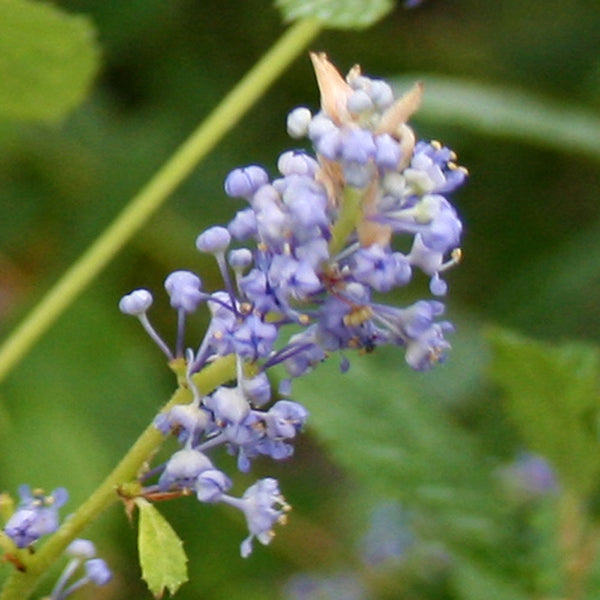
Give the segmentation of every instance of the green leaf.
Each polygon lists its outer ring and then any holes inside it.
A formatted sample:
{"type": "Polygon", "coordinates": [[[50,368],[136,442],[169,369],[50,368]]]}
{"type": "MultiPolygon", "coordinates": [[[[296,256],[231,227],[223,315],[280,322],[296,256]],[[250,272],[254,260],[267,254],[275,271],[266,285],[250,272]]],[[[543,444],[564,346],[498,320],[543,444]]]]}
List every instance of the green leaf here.
{"type": "Polygon", "coordinates": [[[524,600],[531,596],[522,591],[512,583],[492,572],[487,571],[479,565],[475,566],[470,562],[459,556],[454,556],[454,567],[451,572],[452,588],[457,592],[457,597],[463,600],[480,600],[486,598],[492,598],[496,600],[524,600]]]}
{"type": "Polygon", "coordinates": [[[561,152],[576,152],[600,160],[600,118],[588,109],[576,105],[561,103],[517,89],[487,85],[465,79],[426,74],[417,74],[393,80],[399,89],[408,89],[417,79],[425,82],[425,93],[422,106],[415,117],[444,124],[457,125],[483,134],[506,139],[523,141],[561,152]]]}
{"type": "Polygon", "coordinates": [[[359,2],[355,0],[276,0],[275,4],[281,11],[286,21],[292,21],[303,18],[315,18],[322,22],[327,27],[339,29],[362,29],[374,24],[393,9],[394,3],[390,0],[363,0],[359,2]]]}
{"type": "Polygon", "coordinates": [[[505,389],[507,410],[521,432],[525,442],[532,450],[545,456],[552,462],[564,482],[572,489],[587,494],[592,489],[600,472],[600,442],[598,441],[600,354],[597,348],[581,344],[567,343],[553,347],[543,343],[527,339],[509,331],[494,329],[488,333],[494,354],[492,361],[492,377],[505,389]]]}
{"type": "Polygon", "coordinates": [[[481,548],[493,543],[496,535],[494,521],[498,508],[491,491],[493,487],[483,456],[473,439],[462,430],[454,426],[433,399],[421,397],[406,381],[402,371],[409,371],[397,349],[383,350],[373,355],[351,357],[351,370],[346,374],[341,374],[333,357],[313,373],[294,382],[295,399],[307,406],[311,412],[310,426],[328,446],[330,452],[337,462],[375,497],[396,499],[412,507],[418,507],[426,527],[434,536],[452,544],[481,548]]]}
{"type": "Polygon", "coordinates": [[[0,97],[0,117],[12,119],[54,121],[63,117],[83,99],[99,64],[99,52],[91,23],[84,17],[70,15],[49,4],[19,0],[0,0],[0,97]]]}
{"type": "Polygon", "coordinates": [[[187,571],[187,557],[184,551],[182,542],[170,525],[155,507],[146,500],[139,498],[135,500],[139,510],[139,524],[138,547],[142,576],[149,588],[156,598],[161,598],[167,589],[173,596],[180,586],[188,580],[187,571]]]}

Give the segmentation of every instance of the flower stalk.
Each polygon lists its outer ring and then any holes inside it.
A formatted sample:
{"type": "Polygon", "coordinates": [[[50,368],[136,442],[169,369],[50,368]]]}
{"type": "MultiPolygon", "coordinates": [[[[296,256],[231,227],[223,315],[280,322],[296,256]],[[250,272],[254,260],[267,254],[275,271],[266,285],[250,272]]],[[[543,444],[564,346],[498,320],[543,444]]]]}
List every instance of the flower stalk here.
{"type": "Polygon", "coordinates": [[[294,24],[284,34],[177,150],[128,204],[112,223],[92,244],[45,295],[7,339],[0,348],[0,382],[12,370],[35,343],[157,210],[171,193],[175,190],[227,132],[232,129],[253,104],[260,98],[274,81],[320,32],[322,24],[314,19],[303,19],[294,24]]]}
{"type": "MultiPolygon", "coordinates": [[[[152,423],[141,435],[115,468],[89,498],[63,524],[47,541],[39,551],[27,558],[24,572],[15,571],[8,579],[0,596],[0,600],[25,600],[36,588],[41,578],[75,538],[109,506],[120,499],[117,492],[118,487],[136,477],[143,465],[157,451],[165,437],[152,423]]],[[[235,361],[233,355],[219,359],[194,376],[194,383],[202,393],[207,393],[216,387],[232,378],[235,374],[235,361]]],[[[176,405],[190,402],[192,395],[188,387],[180,386],[163,409],[164,413],[176,405]]]]}

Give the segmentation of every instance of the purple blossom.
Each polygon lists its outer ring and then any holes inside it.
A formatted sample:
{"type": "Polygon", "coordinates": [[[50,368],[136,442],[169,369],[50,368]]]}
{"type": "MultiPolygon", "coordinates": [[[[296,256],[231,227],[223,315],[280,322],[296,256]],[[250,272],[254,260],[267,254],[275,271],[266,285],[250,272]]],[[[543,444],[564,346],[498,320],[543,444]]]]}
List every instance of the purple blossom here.
{"type": "Polygon", "coordinates": [[[451,323],[444,321],[433,325],[417,338],[408,341],[405,358],[407,363],[416,370],[422,371],[429,369],[437,363],[442,362],[445,358],[446,352],[452,347],[445,338],[445,333],[452,332],[454,329],[451,323]]]}
{"type": "Polygon", "coordinates": [[[227,249],[231,240],[231,236],[229,232],[226,228],[218,226],[213,226],[201,233],[196,240],[196,246],[199,251],[209,253],[220,253],[227,249]]]}
{"type": "Polygon", "coordinates": [[[246,167],[233,170],[226,178],[224,188],[228,196],[235,198],[250,198],[260,187],[268,182],[268,176],[266,172],[262,167],[253,165],[246,167]]]}
{"type": "Polygon", "coordinates": [[[66,548],[65,553],[70,556],[75,558],[86,559],[90,559],[96,556],[96,550],[94,544],[90,540],[84,539],[76,539],[66,548]]]}
{"type": "Polygon", "coordinates": [[[169,460],[159,480],[158,486],[160,490],[166,491],[174,487],[182,489],[193,489],[197,478],[204,471],[214,467],[206,455],[196,450],[190,449],[183,449],[174,453],[169,460]]]}
{"type": "Polygon", "coordinates": [[[250,379],[244,378],[241,383],[244,394],[254,407],[261,407],[267,404],[271,398],[271,386],[268,377],[265,372],[261,372],[256,376],[250,379]]]}
{"type": "Polygon", "coordinates": [[[274,536],[273,528],[275,524],[285,522],[285,515],[289,511],[289,507],[279,490],[278,482],[272,478],[265,478],[258,481],[247,489],[242,498],[236,498],[229,496],[224,496],[222,501],[241,510],[246,518],[249,535],[241,544],[241,554],[244,559],[252,553],[252,541],[256,538],[262,545],[268,545],[274,536]]]}
{"type": "Polygon", "coordinates": [[[266,357],[271,351],[278,332],[276,326],[271,323],[267,323],[261,320],[259,316],[251,313],[233,333],[232,337],[232,341],[235,352],[241,357],[248,360],[253,361],[257,359],[266,357]]]}
{"type": "Polygon", "coordinates": [[[86,576],[88,580],[96,585],[101,586],[106,585],[112,578],[112,574],[106,562],[100,558],[97,558],[86,561],[85,566],[86,576]]]}
{"type": "Polygon", "coordinates": [[[233,388],[222,386],[204,400],[204,405],[213,413],[215,421],[218,423],[219,427],[236,427],[243,423],[250,413],[250,406],[242,390],[238,387],[233,388]]]}
{"type": "Polygon", "coordinates": [[[228,230],[233,237],[238,240],[245,240],[257,235],[257,223],[255,211],[251,208],[248,208],[237,212],[234,218],[228,225],[228,230]]]}
{"type": "Polygon", "coordinates": [[[5,534],[13,540],[19,549],[28,547],[41,537],[52,533],[58,529],[59,523],[58,509],[67,502],[69,496],[66,488],[57,488],[51,494],[46,495],[40,490],[32,490],[28,485],[22,485],[18,489],[21,501],[17,509],[9,519],[4,528],[5,534]]]}
{"type": "Polygon", "coordinates": [[[402,156],[401,145],[388,134],[383,134],[375,137],[376,153],[374,159],[377,166],[381,169],[393,171],[397,168],[402,156]]]}
{"type": "Polygon", "coordinates": [[[280,400],[271,407],[265,416],[265,420],[267,429],[266,433],[268,437],[274,440],[279,439],[290,439],[295,437],[296,433],[300,431],[304,425],[308,417],[309,413],[301,404],[287,400],[280,400]]]}
{"type": "Polygon", "coordinates": [[[411,278],[411,268],[407,259],[400,253],[385,252],[381,246],[375,244],[367,248],[361,248],[353,255],[353,276],[357,281],[368,285],[378,292],[387,292],[397,285],[405,285],[411,278]]]}
{"type": "Polygon", "coordinates": [[[170,297],[172,307],[185,312],[190,313],[195,311],[202,300],[205,299],[205,295],[201,292],[202,283],[199,277],[190,271],[179,270],[172,273],[165,280],[165,288],[170,297]]]}
{"type": "Polygon", "coordinates": [[[153,298],[151,293],[145,289],[138,289],[122,297],[119,303],[119,308],[121,312],[128,315],[137,316],[144,314],[153,303],[153,298]]]}
{"type": "Polygon", "coordinates": [[[499,469],[499,476],[505,492],[510,499],[520,504],[529,503],[549,496],[556,493],[559,488],[557,476],[552,466],[544,457],[527,452],[521,452],[512,463],[499,469]]]}
{"type": "Polygon", "coordinates": [[[277,295],[279,297],[286,300],[302,300],[322,289],[322,285],[320,280],[314,269],[305,261],[298,261],[289,256],[279,255],[274,257],[271,263],[268,275],[270,285],[277,295]]]}
{"type": "MultiPolygon", "coordinates": [[[[271,540],[273,524],[282,520],[288,508],[274,479],[261,479],[240,498],[227,495],[232,481],[212,464],[206,453],[220,445],[237,458],[237,468],[246,473],[258,456],[282,461],[294,453],[293,443],[309,416],[302,404],[286,399],[270,405],[272,393],[268,370],[281,363],[287,371],[285,397],[290,395],[291,378],[305,375],[335,351],[342,371],[348,371],[353,349],[369,353],[385,343],[403,347],[407,364],[423,371],[444,360],[450,345],[445,336],[454,329],[448,321],[439,321],[445,306],[434,300],[420,300],[408,306],[397,306],[388,292],[410,285],[414,268],[429,276],[431,295],[447,293],[446,272],[460,260],[461,219],[447,196],[464,182],[468,172],[457,164],[454,152],[436,142],[418,142],[406,121],[421,101],[422,87],[418,85],[398,100],[387,82],[367,77],[355,67],[344,80],[322,55],[312,55],[322,97],[320,110],[314,114],[303,106],[290,113],[286,124],[292,137],[308,137],[317,155],[294,149],[280,154],[277,165],[280,174],[272,178],[257,164],[231,171],[224,182],[227,195],[247,200],[248,206],[238,211],[226,227],[212,226],[196,237],[197,250],[215,254],[223,284],[213,291],[203,291],[199,277],[188,271],[175,271],[164,284],[179,318],[175,355],[187,361],[187,384],[194,398],[190,404],[177,406],[156,418],[155,425],[163,434],[176,436],[182,447],[163,465],[147,472],[144,481],[161,473],[157,483],[144,488],[150,498],[155,491],[194,491],[200,502],[224,502],[243,510],[250,534],[242,545],[242,556],[250,554],[254,537],[265,545],[271,540]],[[236,367],[234,380],[203,396],[194,385],[194,374],[222,356],[233,355],[236,367]],[[211,319],[202,340],[184,354],[184,319],[205,301],[211,319]],[[296,328],[288,335],[289,324],[296,328]]],[[[147,290],[137,290],[120,301],[121,310],[136,316],[170,359],[174,356],[152,328],[145,314],[153,299],[147,290]]]]}
{"type": "Polygon", "coordinates": [[[375,157],[377,151],[377,147],[372,133],[366,130],[360,129],[352,129],[347,131],[343,138],[340,150],[341,158],[347,162],[356,163],[363,165],[375,157]]]}
{"type": "Polygon", "coordinates": [[[304,152],[294,151],[287,151],[280,155],[277,165],[279,170],[282,175],[287,176],[296,175],[314,177],[319,168],[318,162],[311,156],[304,152]]]}
{"type": "Polygon", "coordinates": [[[195,482],[194,489],[198,500],[202,502],[213,503],[220,501],[225,493],[229,490],[232,485],[232,481],[221,471],[216,469],[209,469],[200,473],[195,482]]]}

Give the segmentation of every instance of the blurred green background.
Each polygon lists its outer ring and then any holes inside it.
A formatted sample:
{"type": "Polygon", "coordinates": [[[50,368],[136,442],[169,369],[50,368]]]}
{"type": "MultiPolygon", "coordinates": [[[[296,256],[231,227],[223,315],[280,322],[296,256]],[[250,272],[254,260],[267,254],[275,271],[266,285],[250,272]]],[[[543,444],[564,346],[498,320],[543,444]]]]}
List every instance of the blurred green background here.
{"type": "MultiPolygon", "coordinates": [[[[503,0],[428,0],[412,12],[399,7],[378,25],[364,31],[324,31],[311,49],[325,51],[344,73],[356,62],[371,76],[422,80],[434,99],[412,122],[419,136],[439,139],[454,149],[472,177],[454,199],[465,224],[463,264],[449,275],[448,317],[458,325],[448,363],[427,374],[410,373],[399,350],[352,358],[351,372],[342,377],[331,364],[297,387],[296,399],[313,409],[314,424],[298,442],[296,459],[287,464],[258,463],[257,473],[277,476],[294,511],[269,548],[257,547],[251,559],[240,560],[238,544],[246,533],[238,515],[188,499],[164,506],[164,511],[185,541],[191,579],[178,594],[179,599],[284,598],[289,578],[300,573],[327,575],[353,572],[374,598],[476,598],[478,578],[465,566],[456,577],[451,561],[498,570],[488,580],[523,581],[513,556],[529,556],[518,519],[507,532],[501,492],[494,489],[494,469],[510,461],[522,446],[486,376],[487,350],[480,331],[485,324],[501,324],[550,342],[569,337],[596,343],[600,334],[600,151],[569,140],[581,116],[593,138],[600,106],[600,6],[596,0],[503,0]],[[392,499],[410,507],[419,539],[425,540],[409,561],[382,572],[360,566],[360,545],[371,509],[392,499]],[[472,83],[490,86],[495,96],[473,94],[456,109],[456,95],[472,83]],[[502,121],[503,98],[516,99],[517,120],[502,121]],[[527,133],[527,122],[539,118],[538,136],[527,133]],[[381,461],[371,464],[363,449],[380,452],[381,461]],[[533,94],[534,103],[520,102],[521,93],[533,94]],[[398,444],[392,452],[382,441],[392,439],[398,444]]],[[[102,66],[86,101],[58,125],[0,122],[0,332],[4,337],[192,130],[284,31],[279,15],[267,0],[64,0],[56,5],[93,19],[102,50],[102,66]]],[[[161,357],[133,320],[118,313],[117,300],[136,286],[156,291],[152,317],[158,329],[173,338],[176,322],[161,291],[165,275],[177,268],[197,271],[209,287],[219,285],[213,263],[194,250],[195,236],[209,224],[227,222],[240,205],[222,193],[223,178],[235,166],[258,162],[274,173],[277,156],[297,145],[285,133],[286,112],[301,103],[317,109],[318,95],[308,56],[301,57],[275,85],[19,365],[0,388],[0,488],[14,493],[21,481],[51,489],[63,484],[72,492],[67,512],[90,493],[172,392],[174,382],[161,357]]],[[[150,598],[139,578],[135,554],[135,530],[115,506],[88,532],[117,574],[106,590],[82,592],[81,598],[150,598]]],[[[206,323],[198,316],[188,339],[198,339],[206,323]]],[[[243,491],[251,478],[236,475],[236,491],[243,491]]],[[[546,556],[537,566],[552,564],[546,556]]]]}

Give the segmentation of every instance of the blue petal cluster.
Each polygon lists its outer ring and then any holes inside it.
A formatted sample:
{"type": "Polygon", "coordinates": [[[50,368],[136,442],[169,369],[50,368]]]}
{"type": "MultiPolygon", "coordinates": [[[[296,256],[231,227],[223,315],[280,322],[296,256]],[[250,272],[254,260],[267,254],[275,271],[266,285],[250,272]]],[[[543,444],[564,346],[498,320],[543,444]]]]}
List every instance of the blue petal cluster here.
{"type": "Polygon", "coordinates": [[[68,491],[64,488],[57,488],[52,493],[47,495],[41,490],[31,490],[30,486],[24,484],[19,487],[20,502],[16,510],[7,522],[4,528],[4,533],[13,540],[18,549],[31,546],[36,540],[45,535],[51,534],[57,530],[59,525],[58,509],[68,501],[68,491]]]}
{"type": "MultiPolygon", "coordinates": [[[[225,502],[242,510],[248,521],[250,536],[242,545],[242,555],[249,554],[253,537],[265,544],[272,538],[272,527],[288,510],[274,479],[262,479],[237,499],[227,494],[232,480],[213,465],[206,452],[221,444],[237,457],[238,468],[246,473],[258,455],[281,461],[294,453],[291,443],[304,424],[309,412],[290,398],[290,379],[304,375],[335,351],[370,351],[389,343],[403,348],[408,365],[422,371],[443,360],[450,345],[445,335],[453,330],[451,323],[439,319],[445,308],[440,300],[424,299],[402,308],[389,303],[385,295],[407,286],[423,272],[435,297],[447,294],[445,272],[459,261],[462,224],[448,196],[466,180],[466,170],[457,165],[455,153],[437,142],[418,141],[406,121],[419,106],[423,87],[418,84],[398,100],[386,82],[364,76],[355,66],[344,80],[324,55],[311,55],[321,93],[321,109],[314,114],[303,106],[288,114],[287,129],[293,138],[307,137],[316,152],[286,151],[278,159],[279,175],[273,178],[258,164],[232,170],[224,182],[226,195],[246,201],[227,226],[212,226],[197,237],[197,250],[214,255],[223,280],[222,290],[204,291],[200,277],[188,271],[177,271],[168,276],[164,286],[178,315],[177,341],[172,351],[152,327],[146,313],[153,301],[147,290],[137,290],[121,299],[120,310],[137,317],[168,358],[186,358],[189,388],[194,392],[193,404],[177,407],[157,418],[156,425],[164,434],[175,434],[182,446],[161,469],[157,485],[146,488],[146,493],[195,493],[201,502],[225,502]],[[202,396],[193,384],[193,375],[217,358],[234,354],[237,366],[237,382],[202,396]],[[184,339],[186,318],[204,303],[212,318],[202,341],[187,351],[184,339]],[[267,373],[274,365],[283,365],[289,377],[279,389],[284,398],[269,406],[273,396],[267,373]],[[294,335],[287,334],[287,326],[295,326],[294,335]]],[[[343,357],[343,370],[350,363],[343,357]]]]}
{"type": "MultiPolygon", "coordinates": [[[[188,384],[194,395],[194,401],[188,405],[179,405],[155,418],[155,425],[164,434],[175,434],[183,447],[172,455],[168,461],[152,473],[160,472],[158,483],[145,487],[145,496],[151,498],[153,494],[178,493],[185,494],[194,493],[199,501],[207,503],[222,502],[239,509],[246,517],[250,534],[241,547],[242,556],[247,557],[252,549],[252,540],[256,538],[265,545],[273,538],[273,525],[285,522],[285,513],[290,509],[279,490],[277,481],[270,478],[262,479],[248,488],[240,499],[227,494],[233,483],[225,473],[214,466],[206,452],[218,446],[225,446],[230,453],[236,455],[239,471],[250,471],[251,461],[262,454],[278,461],[293,455],[293,446],[289,443],[302,428],[308,416],[306,409],[298,403],[284,399],[277,401],[267,410],[258,409],[271,399],[270,383],[264,372],[254,377],[245,377],[241,369],[243,359],[239,358],[238,386],[220,386],[211,394],[203,396],[199,393],[188,370],[188,384]]],[[[188,355],[188,367],[194,365],[191,351],[188,355]]]]}
{"type": "Polygon", "coordinates": [[[83,539],[76,539],[66,548],[65,553],[70,559],[56,583],[48,600],[64,600],[82,587],[90,583],[102,587],[112,580],[112,573],[104,560],[96,557],[96,550],[94,545],[91,541],[83,539]],[[73,582],[72,579],[78,571],[83,571],[80,577],[73,582]]]}

